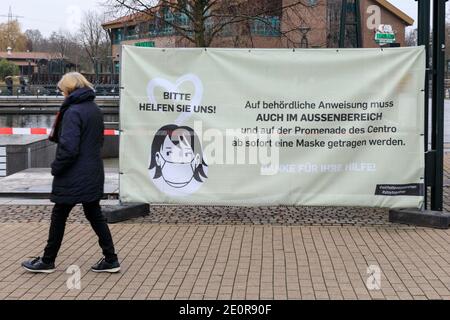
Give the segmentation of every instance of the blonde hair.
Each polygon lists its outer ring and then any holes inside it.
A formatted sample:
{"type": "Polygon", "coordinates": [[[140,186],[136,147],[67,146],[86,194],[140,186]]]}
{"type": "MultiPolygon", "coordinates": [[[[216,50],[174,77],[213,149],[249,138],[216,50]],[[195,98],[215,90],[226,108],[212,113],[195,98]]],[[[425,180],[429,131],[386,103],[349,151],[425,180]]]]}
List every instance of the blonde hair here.
{"type": "Polygon", "coordinates": [[[67,95],[69,95],[74,91],[77,89],[86,87],[92,89],[93,89],[93,85],[81,74],[77,72],[71,72],[66,74],[62,77],[62,78],[58,83],[58,88],[67,95]]]}

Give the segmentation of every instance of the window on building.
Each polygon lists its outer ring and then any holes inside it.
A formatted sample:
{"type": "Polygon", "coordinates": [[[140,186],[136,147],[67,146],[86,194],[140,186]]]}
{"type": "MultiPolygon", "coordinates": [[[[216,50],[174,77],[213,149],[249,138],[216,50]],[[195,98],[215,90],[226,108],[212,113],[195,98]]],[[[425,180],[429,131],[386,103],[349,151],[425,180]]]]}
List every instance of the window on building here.
{"type": "Polygon", "coordinates": [[[231,36],[233,32],[232,31],[232,25],[230,24],[228,24],[224,26],[222,30],[221,30],[219,34],[223,37],[227,37],[231,36]]]}
{"type": "Polygon", "coordinates": [[[123,30],[122,28],[112,29],[113,39],[113,44],[120,44],[123,39],[123,30]]]}
{"type": "Polygon", "coordinates": [[[155,19],[151,21],[150,20],[148,27],[148,31],[150,36],[156,36],[157,34],[157,29],[158,31],[157,25],[158,25],[155,19]]]}
{"type": "Polygon", "coordinates": [[[171,10],[167,8],[164,8],[163,13],[164,20],[163,22],[163,26],[161,32],[162,35],[170,35],[174,33],[174,27],[172,26],[175,22],[175,17],[171,10]]]}
{"type": "Polygon", "coordinates": [[[138,39],[137,38],[137,34],[138,30],[137,30],[136,26],[128,26],[126,30],[126,35],[125,39],[128,40],[138,39]]]}
{"type": "Polygon", "coordinates": [[[138,33],[138,38],[140,39],[148,36],[148,22],[143,22],[138,25],[138,30],[137,35],[138,33]]]}
{"type": "MultiPolygon", "coordinates": [[[[335,47],[339,47],[339,43],[342,11],[342,0],[327,0],[327,28],[328,36],[327,47],[333,48],[335,47]]],[[[345,38],[345,42],[344,47],[348,48],[357,47],[358,39],[357,24],[358,20],[357,17],[356,6],[358,2],[354,0],[347,0],[347,6],[345,9],[346,15],[345,38]]]]}
{"type": "Polygon", "coordinates": [[[345,27],[346,31],[345,36],[345,48],[352,48],[357,47],[358,42],[358,38],[357,22],[358,24],[356,6],[358,6],[360,2],[353,0],[347,0],[346,16],[345,20],[347,24],[345,27]]]}
{"type": "Polygon", "coordinates": [[[185,27],[189,25],[189,20],[188,16],[184,13],[176,13],[175,16],[175,22],[177,25],[185,27]]]}
{"type": "Polygon", "coordinates": [[[279,36],[280,34],[280,18],[277,16],[263,16],[265,17],[260,17],[257,19],[252,20],[251,25],[251,30],[252,34],[262,36],[279,36]]]}

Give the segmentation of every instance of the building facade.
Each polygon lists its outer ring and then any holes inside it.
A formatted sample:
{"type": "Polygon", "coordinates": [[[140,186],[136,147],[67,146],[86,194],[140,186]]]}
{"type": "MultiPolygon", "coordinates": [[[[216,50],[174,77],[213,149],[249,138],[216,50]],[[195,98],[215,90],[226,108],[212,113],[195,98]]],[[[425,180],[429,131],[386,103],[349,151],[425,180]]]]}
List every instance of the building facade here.
{"type": "MultiPolygon", "coordinates": [[[[303,5],[298,5],[298,0],[253,0],[245,1],[235,0],[234,5],[236,10],[249,14],[258,11],[249,9],[257,7],[266,9],[258,12],[267,12],[267,14],[254,16],[250,19],[224,27],[212,40],[209,46],[215,47],[284,48],[328,48],[339,47],[339,41],[343,12],[345,12],[345,47],[380,47],[375,41],[375,31],[368,27],[367,21],[373,19],[372,5],[379,9],[380,17],[380,23],[391,25],[396,34],[396,40],[400,46],[405,46],[405,28],[413,24],[414,20],[389,2],[385,0],[346,0],[347,6],[343,11],[343,0],[305,0],[303,5]]],[[[112,42],[112,56],[114,57],[115,71],[119,73],[120,45],[132,45],[150,47],[192,47],[196,45],[189,41],[170,24],[185,25],[189,24],[187,17],[169,10],[161,10],[151,15],[142,13],[129,15],[103,24],[104,29],[108,31],[112,42]]]]}
{"type": "Polygon", "coordinates": [[[23,77],[27,77],[30,83],[40,83],[55,82],[64,74],[70,71],[74,70],[75,65],[66,58],[57,53],[39,52],[15,52],[11,50],[5,52],[0,52],[0,60],[5,59],[19,67],[19,75],[23,77]]]}

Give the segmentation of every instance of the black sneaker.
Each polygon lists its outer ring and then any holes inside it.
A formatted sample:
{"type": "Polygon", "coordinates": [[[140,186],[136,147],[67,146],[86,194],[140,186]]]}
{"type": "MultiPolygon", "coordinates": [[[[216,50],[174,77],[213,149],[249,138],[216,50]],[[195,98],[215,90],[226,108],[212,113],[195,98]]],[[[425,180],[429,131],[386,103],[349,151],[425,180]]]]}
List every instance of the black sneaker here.
{"type": "Polygon", "coordinates": [[[48,264],[43,262],[41,258],[37,257],[32,260],[22,262],[22,267],[26,270],[30,272],[37,273],[53,273],[55,270],[55,264],[53,263],[48,264]]]}
{"type": "Polygon", "coordinates": [[[103,272],[112,273],[116,273],[120,271],[120,265],[118,261],[117,260],[111,263],[107,262],[103,257],[98,263],[91,267],[91,270],[94,272],[99,272],[97,273],[103,272]]]}

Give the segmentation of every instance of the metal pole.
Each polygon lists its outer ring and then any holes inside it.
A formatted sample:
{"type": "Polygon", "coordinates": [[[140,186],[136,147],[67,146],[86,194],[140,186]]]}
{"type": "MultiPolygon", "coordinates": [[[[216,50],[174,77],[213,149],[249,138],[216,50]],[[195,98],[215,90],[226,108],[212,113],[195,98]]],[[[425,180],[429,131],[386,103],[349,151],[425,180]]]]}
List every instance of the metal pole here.
{"type": "MultiPolygon", "coordinates": [[[[122,187],[121,189],[121,184],[122,180],[121,175],[123,175],[122,166],[121,167],[122,162],[121,161],[123,145],[120,143],[122,139],[123,131],[123,127],[122,116],[121,116],[123,108],[123,105],[119,102],[119,178],[119,203],[121,206],[123,202],[122,200],[121,193],[122,187]]],[[[122,100],[122,90],[125,90],[122,86],[123,63],[123,48],[124,47],[120,46],[119,67],[120,65],[119,76],[119,101],[123,101],[122,100]]]]}
{"type": "Polygon", "coordinates": [[[445,32],[446,4],[447,0],[434,0],[433,3],[433,89],[432,116],[432,149],[436,150],[435,165],[434,171],[435,173],[434,185],[432,186],[431,209],[435,211],[443,211],[443,188],[444,134],[444,102],[445,94],[444,90],[445,80],[444,76],[445,60],[445,32]]]}
{"type": "Polygon", "coordinates": [[[111,56],[107,56],[108,59],[109,57],[110,67],[110,75],[111,79],[110,80],[110,84],[113,85],[114,83],[115,72],[114,68],[115,70],[114,61],[114,57],[112,54],[111,56]]]}
{"type": "Polygon", "coordinates": [[[32,75],[31,68],[31,62],[32,61],[28,60],[28,77],[30,82],[31,80],[31,73],[32,75]]]}
{"type": "Polygon", "coordinates": [[[113,85],[114,83],[114,76],[115,72],[114,67],[115,69],[114,62],[114,57],[111,57],[111,77],[110,81],[111,79],[110,84],[113,85]]]}
{"type": "Polygon", "coordinates": [[[307,37],[307,33],[311,30],[309,27],[301,27],[299,30],[301,34],[302,39],[301,37],[300,46],[302,48],[309,48],[309,42],[307,37]]]}
{"type": "Polygon", "coordinates": [[[28,169],[31,168],[31,149],[29,146],[27,149],[27,167],[28,169]]]}
{"type": "Polygon", "coordinates": [[[345,33],[346,29],[347,9],[347,0],[342,0],[341,16],[340,23],[339,43],[339,47],[342,48],[346,47],[345,46],[345,33]]]}
{"type": "MultiPolygon", "coordinates": [[[[425,95],[424,104],[424,148],[426,154],[429,149],[429,99],[430,95],[429,94],[430,72],[429,73],[430,65],[429,61],[430,47],[430,0],[417,0],[418,4],[418,45],[422,45],[425,46],[426,56],[426,68],[424,90],[424,97],[425,95]]],[[[428,204],[427,202],[428,198],[428,191],[426,186],[428,186],[428,180],[430,177],[426,174],[427,170],[425,168],[424,179],[425,177],[424,200],[424,209],[427,210],[428,204]]]]}
{"type": "Polygon", "coordinates": [[[95,58],[94,62],[95,60],[95,84],[98,84],[98,61],[97,59],[99,58],[95,58]]]}
{"type": "Polygon", "coordinates": [[[355,18],[356,28],[357,48],[362,48],[363,46],[362,34],[361,25],[361,17],[360,2],[359,0],[355,0],[355,18]]]}

